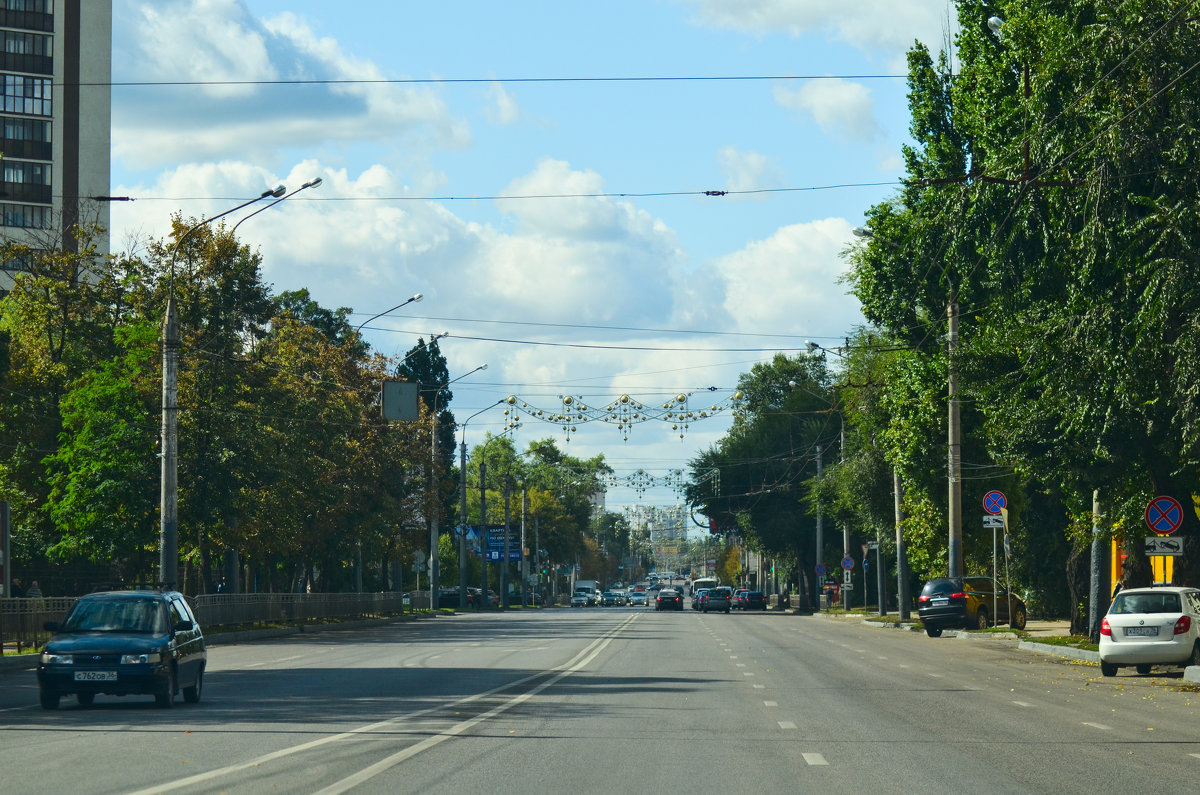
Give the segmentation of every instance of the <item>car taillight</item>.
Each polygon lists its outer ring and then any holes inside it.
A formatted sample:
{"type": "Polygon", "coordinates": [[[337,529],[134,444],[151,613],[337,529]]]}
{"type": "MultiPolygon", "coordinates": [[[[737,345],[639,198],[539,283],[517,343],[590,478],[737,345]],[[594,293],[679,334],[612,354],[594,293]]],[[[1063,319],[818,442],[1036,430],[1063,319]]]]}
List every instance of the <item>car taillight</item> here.
{"type": "Polygon", "coordinates": [[[1175,635],[1183,634],[1189,632],[1191,627],[1191,620],[1189,616],[1183,614],[1175,624],[1174,631],[1175,635]]]}
{"type": "Polygon", "coordinates": [[[965,592],[955,592],[950,595],[950,599],[965,599],[966,595],[965,592]]]}
{"type": "Polygon", "coordinates": [[[1100,630],[1100,635],[1112,637],[1112,631],[1107,617],[1103,617],[1102,622],[1100,630]]]}
{"type": "Polygon", "coordinates": [[[922,603],[930,601],[930,596],[922,594],[918,598],[918,603],[922,603]]]}

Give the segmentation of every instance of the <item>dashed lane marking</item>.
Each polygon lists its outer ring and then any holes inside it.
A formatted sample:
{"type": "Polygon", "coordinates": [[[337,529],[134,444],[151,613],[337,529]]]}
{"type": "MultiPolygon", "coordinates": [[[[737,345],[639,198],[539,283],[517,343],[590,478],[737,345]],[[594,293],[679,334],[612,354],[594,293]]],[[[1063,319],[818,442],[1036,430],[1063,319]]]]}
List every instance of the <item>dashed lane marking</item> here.
{"type": "Polygon", "coordinates": [[[779,729],[788,730],[793,730],[797,728],[797,726],[794,722],[790,721],[778,721],[779,729]]]}
{"type": "Polygon", "coordinates": [[[802,756],[806,763],[811,766],[826,766],[829,764],[821,753],[803,753],[802,756]]]}
{"type": "Polygon", "coordinates": [[[1088,722],[1084,722],[1083,725],[1105,731],[1111,731],[1112,727],[1103,724],[1088,722]]]}
{"type": "Polygon", "coordinates": [[[778,707],[778,702],[771,700],[766,700],[762,703],[767,707],[778,707]]]}

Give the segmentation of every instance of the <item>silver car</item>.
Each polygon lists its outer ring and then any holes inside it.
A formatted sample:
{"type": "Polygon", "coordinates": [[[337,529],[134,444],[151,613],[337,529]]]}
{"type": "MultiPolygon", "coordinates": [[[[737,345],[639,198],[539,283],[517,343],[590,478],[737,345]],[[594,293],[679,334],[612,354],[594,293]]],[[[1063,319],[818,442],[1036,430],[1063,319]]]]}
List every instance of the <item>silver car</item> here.
{"type": "Polygon", "coordinates": [[[1102,621],[1099,648],[1101,671],[1104,676],[1114,676],[1121,666],[1134,666],[1139,674],[1149,674],[1153,665],[1187,666],[1200,664],[1200,590],[1186,587],[1149,587],[1123,590],[1115,596],[1107,614],[1102,621]]]}

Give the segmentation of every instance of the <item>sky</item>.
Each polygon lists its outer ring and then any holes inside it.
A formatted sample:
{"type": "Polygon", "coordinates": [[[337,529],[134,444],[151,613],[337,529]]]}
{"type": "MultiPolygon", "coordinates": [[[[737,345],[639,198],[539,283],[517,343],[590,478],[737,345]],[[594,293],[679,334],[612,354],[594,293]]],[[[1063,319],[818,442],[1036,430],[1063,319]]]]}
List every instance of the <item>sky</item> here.
{"type": "Polygon", "coordinates": [[[605,422],[577,423],[570,439],[548,416],[562,411],[562,397],[600,407],[622,397],[653,407],[682,394],[693,411],[727,405],[740,375],[779,352],[796,354],[810,341],[833,348],[863,321],[857,301],[846,293],[844,253],[868,207],[895,194],[908,134],[904,54],[916,39],[941,50],[948,22],[947,0],[611,0],[603,4],[528,2],[417,3],[406,0],[113,0],[112,193],[136,200],[112,205],[111,250],[135,251],[168,234],[173,213],[199,221],[281,184],[292,190],[318,176],[324,182],[255,216],[238,229],[239,239],[261,253],[263,277],[275,292],[305,288],[323,307],[349,307],[357,324],[419,292],[424,298],[363,327],[372,348],[395,357],[436,333],[452,379],[488,364],[454,384],[451,408],[460,422],[481,411],[460,433],[470,448],[505,428],[500,400],[513,396],[543,417],[524,416],[513,436],[518,449],[547,436],[580,459],[602,454],[617,474],[606,507],[677,505],[681,497],[666,485],[640,491],[629,484],[639,468],[658,482],[719,440],[732,421],[728,410],[691,422],[684,433],[655,418],[625,431],[605,422]]]}

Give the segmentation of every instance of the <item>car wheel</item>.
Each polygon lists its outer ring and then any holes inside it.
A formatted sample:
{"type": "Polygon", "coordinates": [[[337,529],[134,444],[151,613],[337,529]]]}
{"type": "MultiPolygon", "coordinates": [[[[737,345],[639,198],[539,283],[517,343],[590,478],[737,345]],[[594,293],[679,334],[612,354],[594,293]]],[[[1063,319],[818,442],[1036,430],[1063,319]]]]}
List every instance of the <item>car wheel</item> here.
{"type": "Polygon", "coordinates": [[[1149,664],[1137,664],[1135,668],[1138,674],[1143,676],[1148,675],[1151,673],[1152,666],[1149,664]]]}
{"type": "Polygon", "coordinates": [[[45,710],[55,710],[59,707],[60,695],[56,692],[42,688],[39,694],[41,707],[45,710]]]}
{"type": "Polygon", "coordinates": [[[725,610],[725,613],[728,614],[730,613],[730,608],[727,607],[725,610]]]}
{"type": "Polygon", "coordinates": [[[78,702],[81,707],[89,707],[94,703],[95,695],[94,693],[78,693],[76,696],[78,702]]]}
{"type": "Polygon", "coordinates": [[[196,704],[200,701],[202,694],[204,670],[201,667],[197,674],[195,682],[192,686],[183,688],[183,696],[186,703],[196,704]]]}
{"type": "Polygon", "coordinates": [[[1116,675],[1118,667],[1114,664],[1108,663],[1101,661],[1100,666],[1102,675],[1106,677],[1112,677],[1116,675]]]}
{"type": "Polygon", "coordinates": [[[174,706],[175,694],[175,683],[174,674],[172,674],[168,682],[165,692],[155,693],[155,703],[158,708],[168,709],[174,706]]]}
{"type": "Polygon", "coordinates": [[[981,608],[977,613],[976,620],[976,628],[981,630],[986,629],[990,626],[986,609],[981,608]]]}
{"type": "Polygon", "coordinates": [[[932,638],[936,638],[942,636],[942,628],[933,624],[925,624],[925,630],[927,635],[932,638]]]}
{"type": "Polygon", "coordinates": [[[1019,631],[1023,631],[1026,627],[1027,621],[1027,614],[1025,608],[1017,606],[1014,611],[1012,619],[1010,623],[1011,627],[1019,631]]]}

